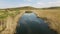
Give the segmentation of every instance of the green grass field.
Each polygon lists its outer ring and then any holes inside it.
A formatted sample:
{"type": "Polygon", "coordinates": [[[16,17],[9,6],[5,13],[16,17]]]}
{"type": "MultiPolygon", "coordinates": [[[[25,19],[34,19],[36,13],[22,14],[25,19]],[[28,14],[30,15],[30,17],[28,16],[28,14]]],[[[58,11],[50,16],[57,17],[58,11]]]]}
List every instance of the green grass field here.
{"type": "Polygon", "coordinates": [[[3,19],[9,16],[15,16],[21,12],[19,11],[0,11],[0,19],[3,19]]]}

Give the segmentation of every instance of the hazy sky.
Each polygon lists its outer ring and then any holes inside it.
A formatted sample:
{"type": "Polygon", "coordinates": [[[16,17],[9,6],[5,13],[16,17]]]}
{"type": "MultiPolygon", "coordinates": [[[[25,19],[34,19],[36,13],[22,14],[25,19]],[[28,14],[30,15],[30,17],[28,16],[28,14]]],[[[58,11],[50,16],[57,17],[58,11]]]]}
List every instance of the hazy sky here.
{"type": "Polygon", "coordinates": [[[0,8],[4,8],[13,7],[19,7],[24,6],[28,6],[39,7],[37,8],[42,7],[47,7],[56,6],[60,6],[60,0],[0,0],[0,8]]]}

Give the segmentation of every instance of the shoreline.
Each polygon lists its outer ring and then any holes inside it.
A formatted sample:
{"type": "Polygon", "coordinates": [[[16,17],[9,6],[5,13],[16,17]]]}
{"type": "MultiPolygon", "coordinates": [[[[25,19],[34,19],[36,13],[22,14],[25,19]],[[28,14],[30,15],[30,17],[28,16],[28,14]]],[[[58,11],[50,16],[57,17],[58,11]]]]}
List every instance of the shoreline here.
{"type": "Polygon", "coordinates": [[[17,23],[19,19],[20,17],[21,19],[21,15],[22,16],[24,12],[19,13],[21,14],[15,15],[17,16],[13,18],[10,16],[7,17],[7,26],[6,24],[7,28],[3,31],[2,30],[1,34],[14,34],[17,24],[17,23]]]}
{"type": "Polygon", "coordinates": [[[60,30],[59,27],[60,29],[59,25],[59,21],[56,20],[58,20],[56,16],[58,14],[54,15],[52,11],[52,15],[50,12],[51,11],[45,11],[44,13],[44,10],[40,10],[40,11],[37,12],[36,10],[35,13],[36,14],[38,18],[42,18],[48,25],[50,29],[52,29],[58,33],[59,34],[60,34],[60,30]],[[49,13],[49,14],[48,15],[48,13],[49,13]]]}

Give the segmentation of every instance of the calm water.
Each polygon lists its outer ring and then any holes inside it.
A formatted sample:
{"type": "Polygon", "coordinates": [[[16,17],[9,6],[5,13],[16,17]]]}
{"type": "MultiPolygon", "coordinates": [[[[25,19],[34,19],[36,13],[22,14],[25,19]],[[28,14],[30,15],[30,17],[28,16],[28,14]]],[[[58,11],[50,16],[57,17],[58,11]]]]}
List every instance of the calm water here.
{"type": "Polygon", "coordinates": [[[43,21],[42,19],[38,18],[37,17],[34,13],[25,13],[21,18],[18,23],[16,30],[16,34],[56,34],[56,31],[49,29],[48,24],[43,21]]]}

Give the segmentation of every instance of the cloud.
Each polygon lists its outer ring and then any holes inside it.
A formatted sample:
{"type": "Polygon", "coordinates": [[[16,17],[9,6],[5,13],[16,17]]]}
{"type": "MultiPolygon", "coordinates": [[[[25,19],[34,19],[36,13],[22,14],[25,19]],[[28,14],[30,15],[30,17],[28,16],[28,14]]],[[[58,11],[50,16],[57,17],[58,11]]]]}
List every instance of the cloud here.
{"type": "Polygon", "coordinates": [[[31,2],[33,0],[23,0],[26,1],[31,2]]]}
{"type": "Polygon", "coordinates": [[[36,3],[39,5],[43,5],[45,3],[40,2],[36,3]]]}
{"type": "Polygon", "coordinates": [[[4,1],[4,0],[3,1],[0,1],[0,8],[7,8],[7,7],[22,7],[22,6],[33,6],[34,7],[42,8],[42,7],[53,7],[53,6],[60,6],[60,0],[53,0],[51,1],[51,0],[21,0],[21,1],[19,0],[19,1],[16,0],[14,1],[11,0],[11,1],[10,0],[9,1],[4,1]],[[12,2],[11,2],[12,1],[12,2]],[[20,1],[20,2],[19,1],[20,1]]]}
{"type": "Polygon", "coordinates": [[[60,1],[55,1],[57,2],[49,2],[49,4],[51,4],[53,6],[60,6],[60,1]]]}
{"type": "Polygon", "coordinates": [[[31,0],[26,0],[29,1],[33,1],[31,0]]]}
{"type": "Polygon", "coordinates": [[[41,6],[41,8],[44,7],[49,7],[60,6],[60,0],[56,1],[51,2],[53,1],[47,2],[37,2],[36,5],[33,6],[40,8],[41,6]]]}

